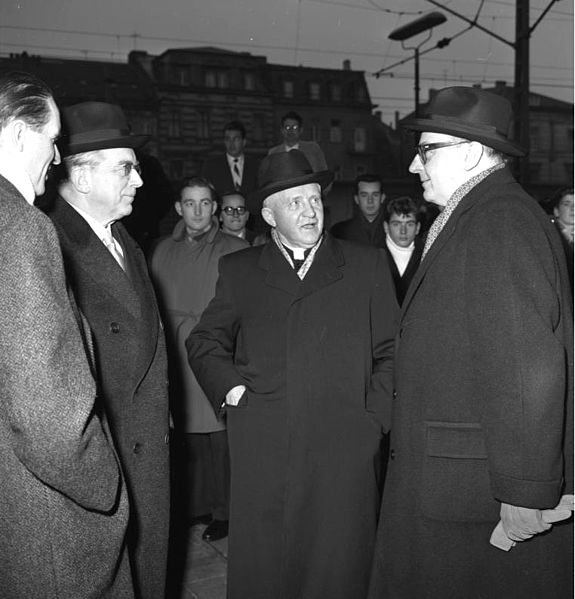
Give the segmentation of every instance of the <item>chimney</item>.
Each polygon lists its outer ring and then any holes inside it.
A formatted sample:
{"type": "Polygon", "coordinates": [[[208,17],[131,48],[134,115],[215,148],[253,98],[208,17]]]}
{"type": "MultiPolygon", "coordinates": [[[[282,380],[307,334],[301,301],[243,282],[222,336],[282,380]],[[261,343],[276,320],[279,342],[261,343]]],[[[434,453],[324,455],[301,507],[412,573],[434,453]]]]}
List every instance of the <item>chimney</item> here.
{"type": "Polygon", "coordinates": [[[435,88],[430,88],[429,91],[429,102],[431,102],[434,98],[436,95],[438,90],[434,89],[435,88]]]}
{"type": "Polygon", "coordinates": [[[499,80],[495,81],[495,89],[496,91],[501,92],[505,90],[507,86],[506,85],[506,81],[502,80],[499,80]]]}
{"type": "Polygon", "coordinates": [[[351,70],[351,61],[348,59],[344,59],[343,62],[343,70],[347,71],[351,70]]]}
{"type": "Polygon", "coordinates": [[[380,121],[381,121],[382,113],[380,110],[374,112],[374,116],[380,121]]]}

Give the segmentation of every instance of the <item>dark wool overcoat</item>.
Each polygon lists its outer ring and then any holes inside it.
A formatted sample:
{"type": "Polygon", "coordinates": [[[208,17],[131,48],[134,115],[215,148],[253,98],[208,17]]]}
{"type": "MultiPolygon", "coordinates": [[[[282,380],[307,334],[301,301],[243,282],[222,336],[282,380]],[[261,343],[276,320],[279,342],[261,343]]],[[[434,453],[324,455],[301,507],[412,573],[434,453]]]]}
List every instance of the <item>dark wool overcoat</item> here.
{"type": "Polygon", "coordinates": [[[154,293],[147,271],[147,266],[142,252],[120,223],[115,223],[111,229],[123,248],[127,269],[125,273],[79,212],[58,197],[50,214],[59,234],[67,276],[81,310],[89,322],[93,334],[99,385],[127,482],[131,505],[131,520],[129,538],[137,597],[153,599],[163,598],[167,558],[169,513],[169,468],[167,362],[164,337],[154,293]]]}
{"type": "Polygon", "coordinates": [[[390,459],[384,492],[369,599],[571,599],[573,595],[573,523],[561,524],[505,552],[490,545],[490,534],[499,521],[500,502],[534,508],[554,508],[563,493],[572,492],[573,448],[572,376],[573,368],[572,309],[567,275],[560,239],[543,212],[504,168],[487,176],[461,200],[420,265],[403,304],[396,360],[396,392],[393,409],[390,459]]]}
{"type": "Polygon", "coordinates": [[[379,445],[390,394],[393,341],[397,319],[397,303],[385,256],[378,250],[341,242],[327,234],[302,282],[274,242],[223,256],[215,295],[187,342],[192,369],[217,410],[231,387],[242,384],[248,388],[237,407],[226,407],[232,471],[228,579],[229,599],[346,599],[364,597],[367,588],[378,510],[379,445]]]}
{"type": "Polygon", "coordinates": [[[0,597],[7,599],[133,599],[133,592],[125,539],[128,516],[128,500],[119,465],[105,420],[100,420],[101,405],[96,400],[96,387],[86,355],[85,347],[68,296],[58,239],[52,223],[37,208],[31,207],[13,185],[0,175],[0,578],[0,597]]]}

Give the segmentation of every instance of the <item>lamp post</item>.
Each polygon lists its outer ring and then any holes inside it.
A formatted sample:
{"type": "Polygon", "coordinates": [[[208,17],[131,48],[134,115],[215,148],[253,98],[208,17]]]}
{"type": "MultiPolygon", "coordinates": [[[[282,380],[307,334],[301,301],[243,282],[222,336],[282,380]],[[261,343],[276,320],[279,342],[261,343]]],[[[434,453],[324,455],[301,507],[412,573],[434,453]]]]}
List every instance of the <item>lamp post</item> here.
{"type": "Polygon", "coordinates": [[[434,11],[396,29],[389,34],[388,38],[394,41],[401,41],[403,49],[410,50],[414,50],[415,74],[415,82],[414,86],[415,92],[415,114],[417,118],[419,115],[419,110],[420,103],[419,98],[420,87],[419,86],[419,48],[431,38],[431,29],[443,23],[448,19],[441,12],[434,11]],[[404,41],[428,30],[428,36],[415,46],[411,47],[405,46],[404,41]]]}

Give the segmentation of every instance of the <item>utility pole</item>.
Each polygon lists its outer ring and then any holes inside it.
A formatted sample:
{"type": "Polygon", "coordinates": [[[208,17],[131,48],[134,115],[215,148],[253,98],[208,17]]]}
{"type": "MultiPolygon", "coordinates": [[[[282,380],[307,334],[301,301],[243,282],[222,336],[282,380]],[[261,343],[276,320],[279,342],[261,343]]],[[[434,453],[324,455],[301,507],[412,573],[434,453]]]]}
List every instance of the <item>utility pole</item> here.
{"type": "MultiPolygon", "coordinates": [[[[514,101],[515,109],[514,136],[528,155],[530,147],[529,112],[529,102],[530,82],[529,78],[530,50],[530,36],[531,32],[529,22],[529,0],[516,0],[515,63],[514,101]]],[[[529,157],[517,161],[517,173],[520,183],[525,186],[529,184],[529,157]]]]}

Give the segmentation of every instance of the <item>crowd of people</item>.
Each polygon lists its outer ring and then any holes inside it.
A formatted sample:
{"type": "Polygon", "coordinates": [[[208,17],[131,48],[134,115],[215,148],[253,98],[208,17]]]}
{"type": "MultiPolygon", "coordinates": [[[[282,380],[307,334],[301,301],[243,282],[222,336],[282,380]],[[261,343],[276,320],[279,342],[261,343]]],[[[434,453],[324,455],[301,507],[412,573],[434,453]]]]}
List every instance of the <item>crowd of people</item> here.
{"type": "Polygon", "coordinates": [[[150,137],[132,133],[121,107],[105,102],[85,102],[59,110],[49,86],[28,73],[13,72],[0,77],[0,203],[2,273],[0,335],[0,597],[8,599],[174,599],[189,525],[203,521],[206,541],[229,537],[228,599],[571,599],[573,588],[573,188],[563,189],[553,198],[551,219],[513,178],[508,162],[525,153],[508,135],[513,116],[508,100],[476,88],[452,87],[438,91],[424,113],[404,125],[420,136],[409,171],[420,178],[424,198],[388,197],[382,179],[366,172],[355,181],[352,218],[326,228],[323,203],[335,179],[318,144],[303,139],[303,120],[292,110],[281,119],[281,140],[260,163],[246,153],[246,128],[237,120],[224,125],[222,155],[205,161],[200,176],[186,177],[173,200],[178,219],[170,234],[151,244],[147,234],[136,242],[125,227],[141,185],[140,150],[150,137]],[[50,201],[36,206],[53,166],[59,175],[50,201]],[[424,206],[437,206],[438,217],[423,231],[424,206]]]}

